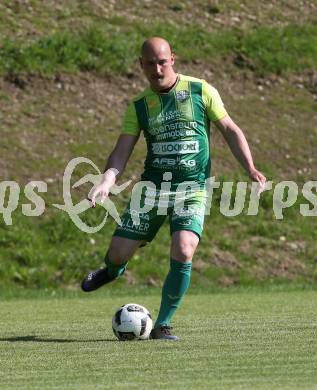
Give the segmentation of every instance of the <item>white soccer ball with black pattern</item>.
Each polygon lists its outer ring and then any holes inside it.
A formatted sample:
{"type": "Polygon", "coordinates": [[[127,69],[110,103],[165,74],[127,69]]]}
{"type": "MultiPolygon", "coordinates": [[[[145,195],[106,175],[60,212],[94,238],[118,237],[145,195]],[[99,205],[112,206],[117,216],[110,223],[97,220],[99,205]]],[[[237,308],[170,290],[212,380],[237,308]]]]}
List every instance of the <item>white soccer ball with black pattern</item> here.
{"type": "Polygon", "coordinates": [[[117,338],[122,341],[135,340],[144,340],[148,339],[153,325],[151,314],[149,312],[146,308],[138,304],[133,303],[129,303],[124,305],[117,309],[112,319],[112,325],[113,331],[117,338]]]}

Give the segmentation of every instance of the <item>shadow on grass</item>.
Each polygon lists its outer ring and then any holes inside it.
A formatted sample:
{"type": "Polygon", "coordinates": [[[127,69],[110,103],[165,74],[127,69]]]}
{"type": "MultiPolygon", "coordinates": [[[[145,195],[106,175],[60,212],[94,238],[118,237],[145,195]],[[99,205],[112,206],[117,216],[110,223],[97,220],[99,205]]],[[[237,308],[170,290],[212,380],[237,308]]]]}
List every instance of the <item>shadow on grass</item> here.
{"type": "Polygon", "coordinates": [[[76,339],[67,339],[49,338],[45,338],[39,337],[35,335],[28,335],[26,336],[10,337],[4,338],[0,338],[0,342],[5,342],[3,341],[12,342],[35,342],[56,343],[67,343],[86,342],[84,343],[91,342],[116,342],[119,340],[113,339],[94,339],[90,340],[76,339]]]}

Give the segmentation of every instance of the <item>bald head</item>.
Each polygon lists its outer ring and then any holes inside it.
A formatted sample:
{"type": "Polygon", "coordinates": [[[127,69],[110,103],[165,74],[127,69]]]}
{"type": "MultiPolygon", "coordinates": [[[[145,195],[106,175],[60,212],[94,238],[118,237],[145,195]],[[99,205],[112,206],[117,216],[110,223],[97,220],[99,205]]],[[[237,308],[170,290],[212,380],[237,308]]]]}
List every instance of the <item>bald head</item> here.
{"type": "Polygon", "coordinates": [[[140,63],[145,75],[154,91],[159,92],[164,91],[172,87],[175,83],[177,79],[177,75],[174,71],[173,67],[174,63],[174,55],[169,42],[162,38],[158,37],[153,37],[146,40],[142,45],[141,52],[140,63]]]}
{"type": "Polygon", "coordinates": [[[168,41],[162,38],[158,37],[152,37],[144,41],[144,42],[141,48],[141,55],[142,57],[149,54],[154,53],[158,53],[162,52],[167,53],[171,56],[172,52],[171,46],[168,41]]]}

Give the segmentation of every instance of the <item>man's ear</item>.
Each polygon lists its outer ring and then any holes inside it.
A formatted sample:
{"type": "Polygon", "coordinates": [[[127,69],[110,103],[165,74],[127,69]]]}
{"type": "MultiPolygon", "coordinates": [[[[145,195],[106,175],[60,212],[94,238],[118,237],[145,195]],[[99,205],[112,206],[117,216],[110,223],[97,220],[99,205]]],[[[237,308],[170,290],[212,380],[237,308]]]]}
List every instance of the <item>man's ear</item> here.
{"type": "Polygon", "coordinates": [[[175,55],[173,52],[171,55],[171,65],[173,66],[175,62],[175,55]]]}
{"type": "Polygon", "coordinates": [[[143,66],[142,57],[139,57],[139,63],[141,68],[143,69],[143,66]]]}

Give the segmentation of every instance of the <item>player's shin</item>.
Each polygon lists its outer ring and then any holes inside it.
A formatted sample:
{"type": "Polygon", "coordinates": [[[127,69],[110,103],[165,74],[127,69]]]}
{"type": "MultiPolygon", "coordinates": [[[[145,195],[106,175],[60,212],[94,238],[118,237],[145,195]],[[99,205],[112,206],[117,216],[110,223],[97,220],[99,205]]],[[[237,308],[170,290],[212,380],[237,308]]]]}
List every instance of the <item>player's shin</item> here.
{"type": "Polygon", "coordinates": [[[171,321],[172,317],[179,306],[183,297],[185,294],[190,284],[191,271],[192,267],[192,262],[181,262],[171,259],[170,264],[170,269],[165,281],[162,291],[162,297],[160,309],[158,317],[155,324],[155,328],[164,325],[169,325],[171,321]]]}

